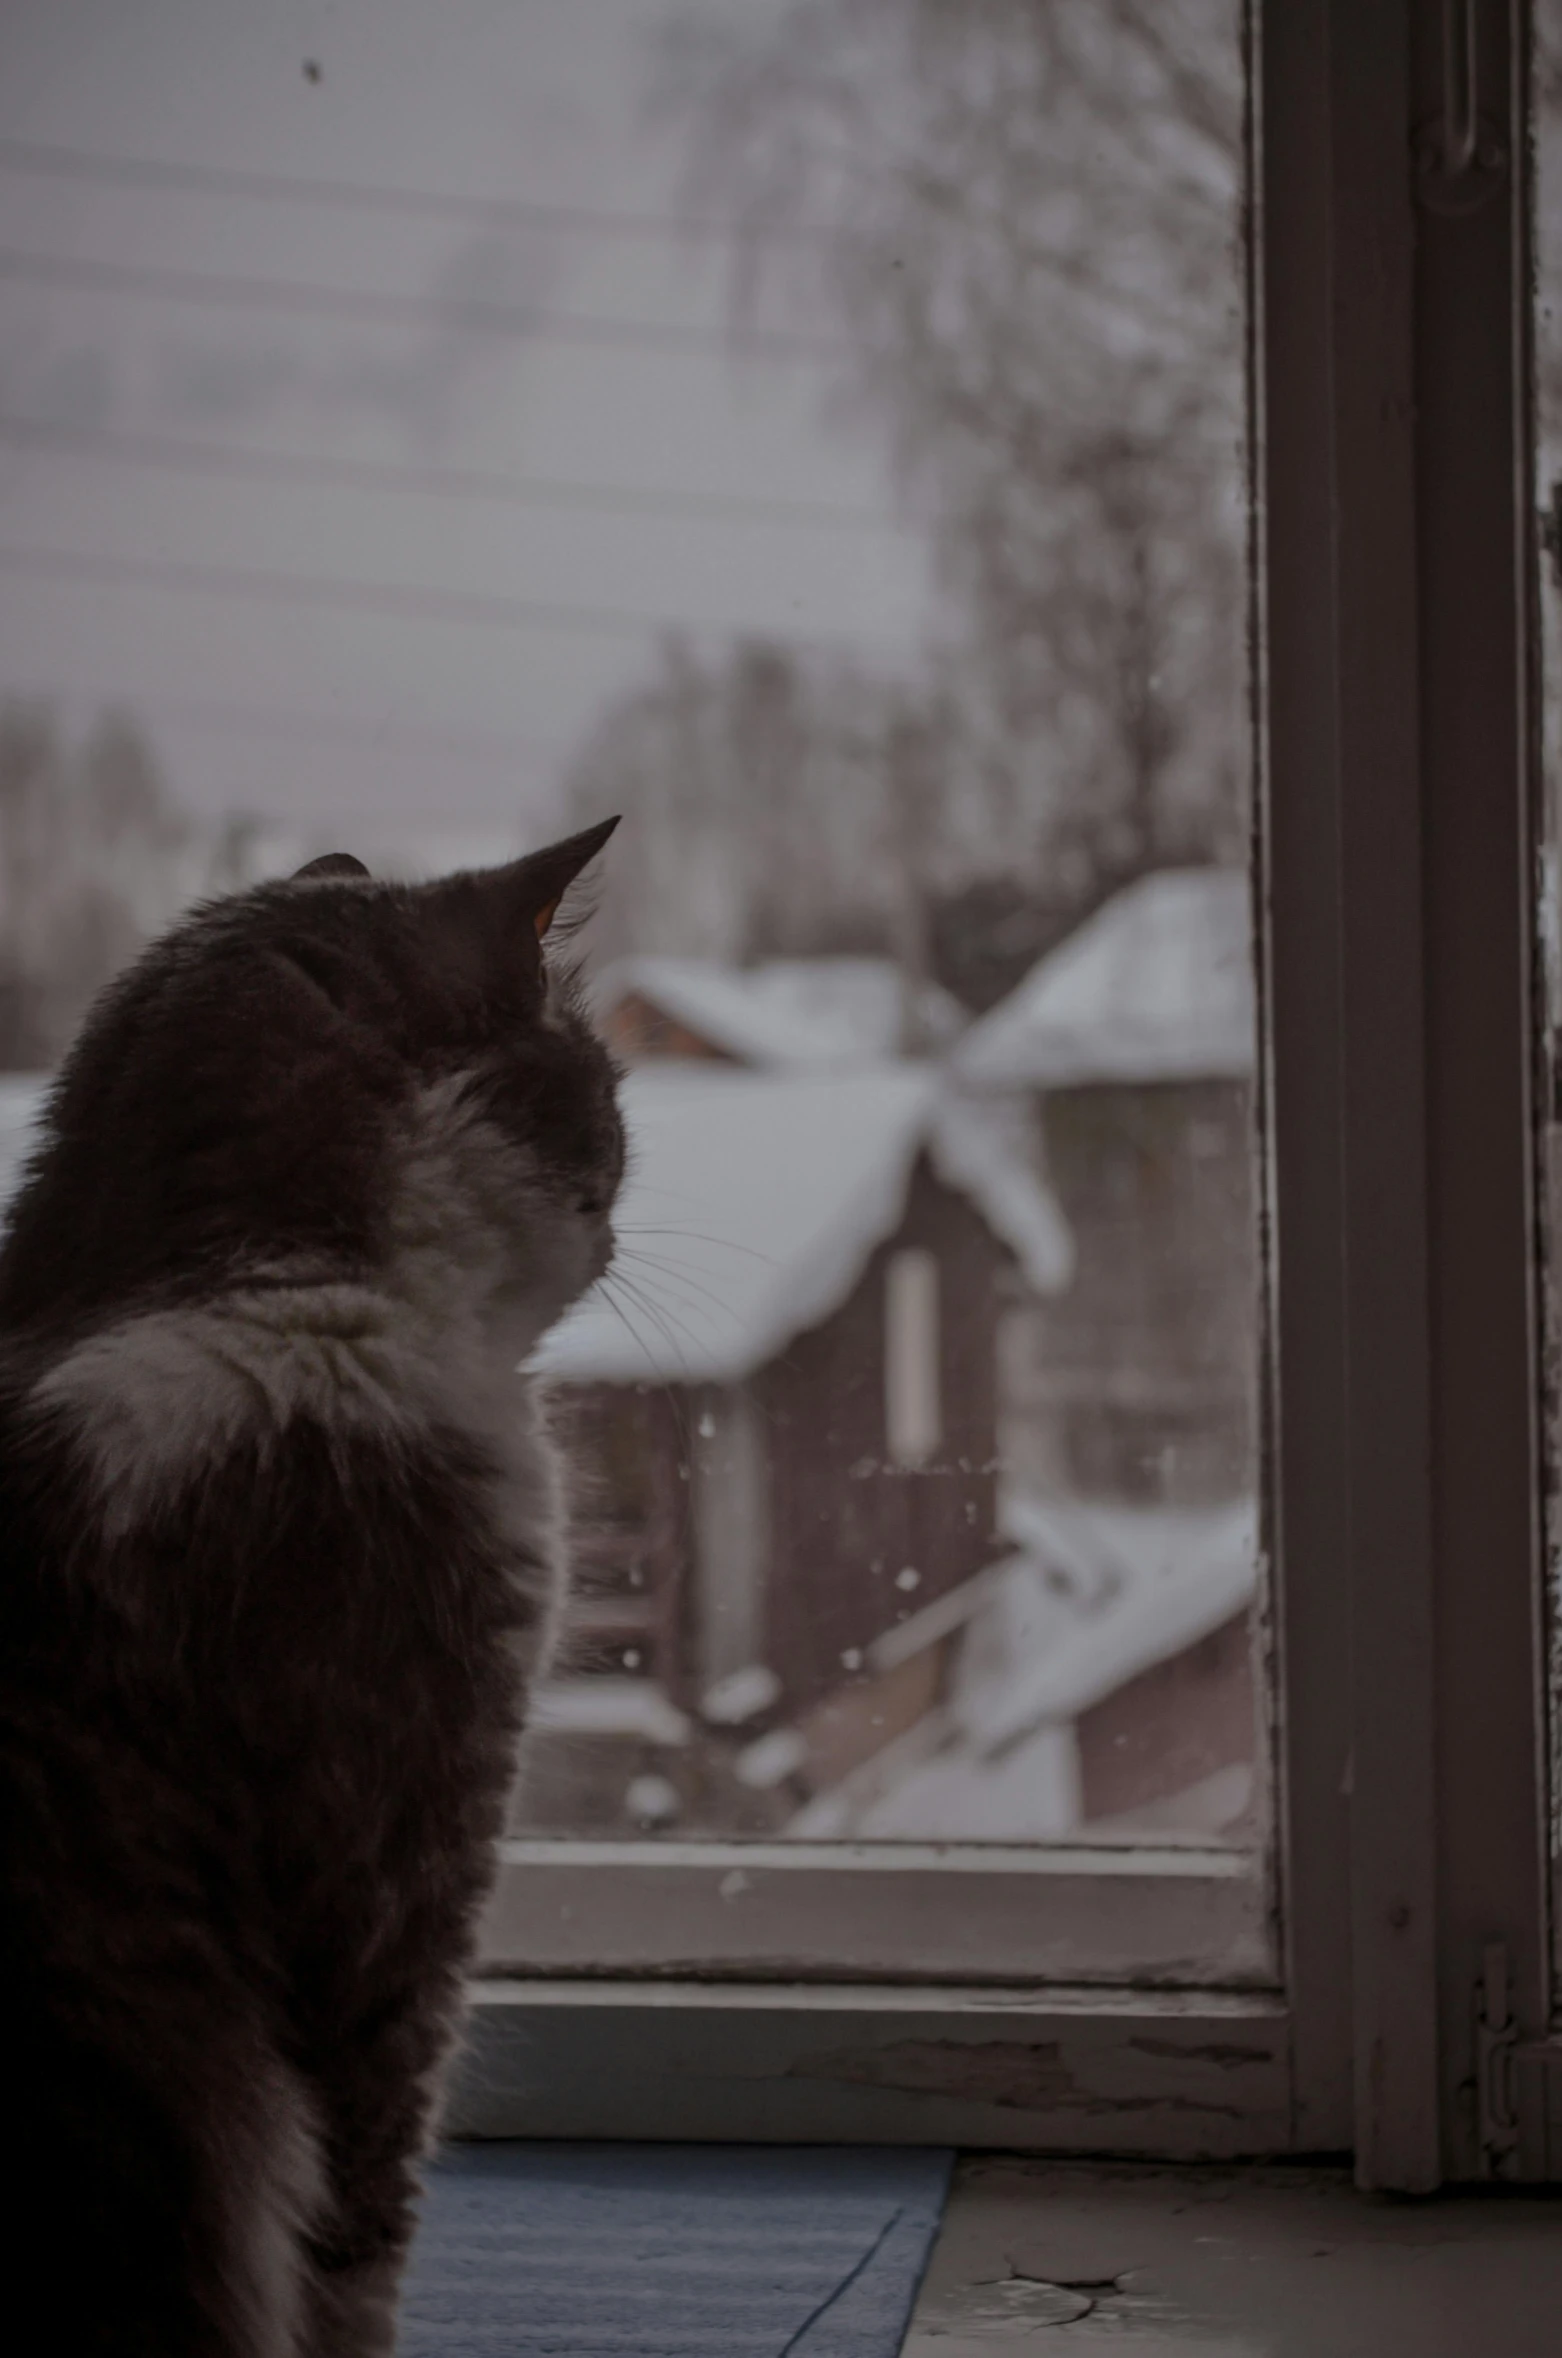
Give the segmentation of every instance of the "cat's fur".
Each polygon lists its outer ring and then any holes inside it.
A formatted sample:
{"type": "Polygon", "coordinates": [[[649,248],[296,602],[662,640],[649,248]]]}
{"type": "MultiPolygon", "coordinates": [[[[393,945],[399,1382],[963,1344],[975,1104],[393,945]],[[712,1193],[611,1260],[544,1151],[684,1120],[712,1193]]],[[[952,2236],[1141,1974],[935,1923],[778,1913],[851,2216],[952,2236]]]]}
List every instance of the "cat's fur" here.
{"type": "Polygon", "coordinates": [[[561,893],[606,837],[607,826],[510,868],[415,889],[372,882],[344,856],[201,911],[143,958],[96,1009],[53,1091],[44,1137],[0,1252],[0,2021],[7,2041],[2,2126],[14,2184],[0,2203],[6,2312],[45,2348],[89,2358],[359,2358],[389,2350],[416,2175],[512,1772],[527,1688],[549,1646],[561,1579],[558,1481],[518,1360],[607,1262],[624,1153],[612,1065],[539,945],[561,893]]]}

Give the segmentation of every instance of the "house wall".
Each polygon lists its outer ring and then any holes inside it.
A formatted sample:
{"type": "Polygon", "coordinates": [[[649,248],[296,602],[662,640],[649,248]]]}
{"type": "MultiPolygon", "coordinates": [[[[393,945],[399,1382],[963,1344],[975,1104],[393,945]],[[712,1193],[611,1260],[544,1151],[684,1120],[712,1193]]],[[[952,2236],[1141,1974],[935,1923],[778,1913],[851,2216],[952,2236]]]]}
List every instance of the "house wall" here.
{"type": "Polygon", "coordinates": [[[1048,1092],[1040,1105],[1047,1174],[1076,1237],[1076,1277],[1063,1294],[1025,1306],[1008,1338],[1016,1457],[1032,1482],[1089,1497],[1141,1503],[1204,1504],[1246,1494],[1253,1487],[1258,1314],[1255,1201],[1249,1089],[1245,1082],[1208,1080],[1135,1086],[1097,1085],[1048,1092]]]}
{"type": "Polygon", "coordinates": [[[558,1675],[625,1674],[651,1677],[670,1692],[681,1685],[683,1590],[689,1563],[690,1496],[687,1475],[690,1412],[687,1398],[664,1386],[559,1388],[552,1401],[552,1421],[569,1465],[571,1590],[555,1666],[558,1675]]]}
{"type": "Polygon", "coordinates": [[[769,1448],[772,1525],[767,1657],[782,1679],[793,1710],[806,1708],[851,1675],[842,1658],[975,1574],[995,1557],[997,1480],[996,1320],[1006,1255],[976,1213],[919,1163],[911,1181],[904,1223],[873,1255],[851,1297],[825,1324],[799,1339],[755,1381],[769,1448]],[[939,1353],[943,1437],[925,1463],[909,1469],[890,1462],[885,1433],[885,1269],[892,1254],[912,1246],[928,1249],[939,1262],[939,1353]]]}
{"type": "Polygon", "coordinates": [[[625,1796],[635,1776],[670,1778],[680,1794],[680,1822],[749,1833],[775,1832],[797,1804],[789,1790],[749,1791],[740,1772],[742,1749],[777,1719],[804,1729],[810,1786],[839,1774],[903,1732],[934,1703],[944,1652],[935,1646],[895,1669],[874,1671],[867,1658],[872,1641],[984,1568],[1002,1549],[996,1534],[996,1318],[1007,1255],[975,1212],[918,1164],[901,1226],[870,1258],[849,1300],[743,1387],[587,1386],[560,1391],[557,1412],[576,1463],[575,1577],[557,1673],[648,1676],[695,1722],[693,1742],[669,1752],[552,1735],[535,1741],[517,1822],[535,1828],[624,1828],[625,1796]],[[938,1261],[939,1441],[921,1465],[890,1463],[886,1436],[885,1277],[893,1255],[923,1249],[938,1261]],[[784,1690],[768,1715],[724,1732],[699,1725],[700,1701],[713,1675],[741,1667],[738,1652],[775,1670],[784,1690]],[[713,1614],[721,1571],[699,1560],[700,1533],[734,1560],[741,1590],[731,1619],[713,1614]],[[734,1525],[755,1503],[768,1503],[765,1531],[745,1537],[734,1525]]]}
{"type": "Polygon", "coordinates": [[[640,994],[631,992],[620,998],[602,1018],[600,1027],[611,1049],[632,1063],[657,1058],[698,1059],[732,1066],[739,1061],[698,1033],[689,1030],[640,994]]]}
{"type": "Polygon", "coordinates": [[[1184,1652],[1141,1673],[1077,1719],[1083,1821],[1117,1817],[1168,1799],[1221,1769],[1254,1760],[1256,1739],[1255,1696],[1248,1617],[1244,1611],[1184,1652]]]}

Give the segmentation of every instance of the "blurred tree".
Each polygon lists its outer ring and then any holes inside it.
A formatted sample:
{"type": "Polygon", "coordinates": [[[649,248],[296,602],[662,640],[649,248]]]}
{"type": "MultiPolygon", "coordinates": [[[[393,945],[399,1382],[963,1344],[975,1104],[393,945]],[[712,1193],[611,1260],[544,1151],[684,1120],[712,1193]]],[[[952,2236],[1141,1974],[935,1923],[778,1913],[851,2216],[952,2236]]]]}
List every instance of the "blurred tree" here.
{"type": "Polygon", "coordinates": [[[662,42],[653,101],[685,143],[691,199],[739,221],[733,296],[739,328],[773,302],[822,307],[846,333],[839,399],[888,432],[907,495],[929,519],[953,620],[968,759],[960,788],[982,775],[988,875],[1020,870],[1093,899],[1104,881],[1172,860],[1242,857],[1246,769],[1244,276],[1239,244],[1242,59],[1237,0],[1093,0],[1090,6],[1039,6],[1036,0],[793,0],[758,24],[686,14],[662,42]]]}
{"type": "Polygon", "coordinates": [[[44,704],[13,701],[0,705],[0,1069],[36,1069],[53,1063],[66,1046],[94,994],[199,887],[197,840],[189,824],[172,804],[138,723],[124,713],[105,713],[80,749],[67,750],[54,713],[44,704]]]}
{"type": "Polygon", "coordinates": [[[879,680],[847,662],[826,663],[763,641],[742,642],[726,656],[703,660],[678,641],[669,641],[653,678],[618,701],[587,740],[566,778],[566,799],[576,815],[622,806],[635,820],[635,858],[608,864],[595,940],[600,954],[630,949],[711,956],[740,962],[769,955],[856,951],[897,952],[911,974],[927,968],[927,906],[962,861],[942,784],[957,756],[958,717],[938,694],[879,680]]]}

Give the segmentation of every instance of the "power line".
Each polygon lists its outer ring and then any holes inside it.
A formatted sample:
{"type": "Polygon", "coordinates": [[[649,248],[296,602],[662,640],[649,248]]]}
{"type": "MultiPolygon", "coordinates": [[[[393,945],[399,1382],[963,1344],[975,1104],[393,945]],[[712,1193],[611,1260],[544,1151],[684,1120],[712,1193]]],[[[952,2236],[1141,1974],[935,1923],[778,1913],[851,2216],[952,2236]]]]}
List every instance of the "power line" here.
{"type": "Polygon", "coordinates": [[[874,642],[842,633],[784,632],[761,626],[735,624],[734,618],[664,617],[599,606],[568,605],[489,592],[429,590],[415,585],[366,583],[192,561],[126,558],[105,554],[0,545],[0,570],[48,579],[111,587],[141,585],[172,592],[292,605],[308,604],[391,619],[421,620],[461,626],[555,631],[567,634],[640,639],[679,629],[725,638],[745,627],[749,636],[805,644],[870,647],[874,642]]]}
{"type": "Polygon", "coordinates": [[[128,158],[15,139],[0,139],[0,170],[109,187],[185,191],[493,226],[503,225],[569,233],[661,238],[754,236],[777,242],[817,243],[831,234],[825,229],[796,224],[756,225],[693,217],[619,212],[533,200],[461,197],[380,185],[365,185],[200,164],[128,158]]]}
{"type": "Polygon", "coordinates": [[[248,481],[480,501],[486,504],[683,518],[723,523],[895,534],[908,529],[882,511],[827,502],[694,491],[652,491],[630,486],[508,476],[501,473],[441,466],[412,467],[390,462],[251,450],[198,438],[76,427],[0,414],[0,445],[248,481]]]}
{"type": "Polygon", "coordinates": [[[483,733],[437,730],[391,718],[370,720],[281,712],[259,707],[169,700],[155,695],[92,699],[98,705],[121,701],[137,712],[146,712],[168,736],[191,731],[269,742],[331,745],[376,753],[462,759],[490,765],[507,763],[524,754],[557,761],[569,751],[565,742],[518,731],[483,733]]]}
{"type": "Polygon", "coordinates": [[[633,348],[680,356],[743,353],[773,361],[812,362],[841,357],[843,346],[828,339],[772,333],[745,335],[740,344],[718,332],[547,311],[473,298],[414,297],[351,289],[316,287],[303,282],[0,250],[0,277],[15,283],[151,298],[191,305],[382,325],[433,327],[443,331],[608,348],[633,348]]]}

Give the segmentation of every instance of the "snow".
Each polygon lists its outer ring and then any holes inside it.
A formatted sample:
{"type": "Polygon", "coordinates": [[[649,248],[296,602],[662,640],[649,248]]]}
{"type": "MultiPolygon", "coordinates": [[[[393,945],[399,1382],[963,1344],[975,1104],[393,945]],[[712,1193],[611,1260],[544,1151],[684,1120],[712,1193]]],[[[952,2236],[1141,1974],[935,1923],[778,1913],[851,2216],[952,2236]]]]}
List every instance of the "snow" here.
{"type": "Polygon", "coordinates": [[[1075,1261],[1073,1236],[1056,1198],[1040,1179],[1041,1149],[1031,1108],[1017,1099],[979,1098],[946,1085],[935,1104],[930,1139],[932,1167],[944,1183],[976,1204],[995,1234],[1006,1244],[1038,1292],[1062,1291],[1073,1278],[1075,1261]]]}
{"type": "Polygon", "coordinates": [[[1152,873],[1121,892],[1044,959],[1007,999],[970,1027],[952,1054],[953,1069],[965,1082],[982,1087],[1046,1088],[1109,1081],[1128,1083],[1249,1075],[1254,1063],[1255,1017],[1248,879],[1244,872],[1210,868],[1152,873]]]}
{"type": "Polygon", "coordinates": [[[770,1790],[797,1773],[806,1764],[807,1743],[799,1731],[789,1728],[780,1728],[762,1736],[738,1755],[734,1764],[735,1775],[742,1784],[756,1791],[770,1790]]]}
{"type": "MultiPolygon", "coordinates": [[[[997,1563],[976,1574],[903,1621],[898,1621],[869,1643],[866,1657],[873,1672],[889,1672],[967,1624],[1000,1587],[1006,1566],[997,1563]]],[[[863,1658],[859,1651],[850,1667],[857,1667],[863,1658]]]]}
{"type": "Polygon", "coordinates": [[[547,1682],[536,1691],[530,1707],[529,1728],[556,1734],[627,1738],[666,1747],[684,1746],[690,1738],[690,1723],[658,1684],[645,1679],[595,1676],[547,1682]]]}
{"type": "Polygon", "coordinates": [[[708,1687],[700,1699],[701,1715],[714,1726],[738,1726],[768,1710],[781,1694],[781,1683],[773,1668],[756,1662],[727,1674],[708,1687]]]}
{"type": "Polygon", "coordinates": [[[779,1076],[665,1062],[641,1067],[627,1076],[621,1097],[631,1145],[631,1170],[615,1216],[622,1284],[615,1273],[546,1338],[534,1362],[541,1373],[571,1380],[740,1381],[846,1299],[872,1246],[897,1225],[932,1098],[930,1076],[910,1069],[845,1076],[779,1076]]]}
{"type": "Polygon", "coordinates": [[[786,1829],[791,1838],[846,1836],[867,1840],[1036,1842],[1060,1839],[1076,1830],[1080,1814],[1079,1758],[1071,1726],[1046,1725],[994,1761],[972,1756],[967,1750],[949,1750],[913,1764],[885,1782],[880,1791],[861,1791],[849,1813],[811,1804],[786,1829]]]}
{"type": "Polygon", "coordinates": [[[1034,1544],[1009,1560],[994,1596],[972,1620],[955,1675],[949,1706],[956,1725],[977,1750],[990,1756],[1042,1724],[1075,1719],[1136,1676],[1211,1634],[1249,1604],[1257,1574],[1256,1517],[1248,1501],[1202,1510],[1030,1502],[1024,1510],[1034,1544]]]}
{"type": "MultiPolygon", "coordinates": [[[[915,1646],[958,1635],[945,1699],[914,1731],[805,1807],[786,1829],[793,1837],[923,1840],[1047,1841],[1078,1832],[1081,1807],[1075,1725],[1080,1715],[1133,1678],[1221,1627],[1250,1602],[1257,1581],[1256,1518],[1248,1502],[1206,1509],[1149,1509],[1009,1497],[1001,1519],[1017,1550],[875,1644],[873,1666],[884,1669],[915,1646]]],[[[1133,1829],[1216,1834],[1242,1813],[1251,1779],[1222,1771],[1188,1792],[1135,1814],[1133,1829]]]]}
{"type": "MultiPolygon", "coordinates": [[[[898,1226],[915,1157],[925,1147],[940,1178],[975,1204],[1039,1291],[1054,1291],[1072,1275],[1073,1241],[1060,1209],[1036,1174],[1022,1110],[952,1091],[931,1066],[906,1063],[846,1072],[755,1073],[664,1060],[632,1071],[622,1089],[634,1160],[617,1219],[624,1284],[592,1295],[544,1344],[536,1362],[540,1371],[569,1380],[731,1381],[750,1373],[844,1302],[873,1249],[898,1226]]],[[[49,1077],[0,1075],[0,1208],[19,1181],[49,1077]]]]}
{"type": "Polygon", "coordinates": [[[668,1778],[655,1774],[645,1774],[632,1778],[624,1794],[624,1812],[636,1824],[643,1827],[665,1826],[674,1822],[681,1813],[682,1803],[677,1788],[668,1778]]]}
{"type": "Polygon", "coordinates": [[[622,1092],[632,1165],[615,1219],[620,1249],[614,1272],[545,1339],[532,1364],[545,1376],[566,1381],[727,1383],[749,1376],[845,1302],[871,1253],[900,1224],[913,1165],[924,1146],[1018,1255],[1033,1284],[1049,1290],[1065,1283],[1071,1264],[1068,1231],[1056,1206],[996,1128],[982,1130],[951,1153],[950,1136],[963,1120],[933,1068],[913,1064],[821,1073],[748,1072],[659,1059],[630,1071],[622,1092]]]}
{"type": "MultiPolygon", "coordinates": [[[[901,970],[887,958],[851,957],[777,960],[746,970],[710,961],[639,955],[618,961],[604,972],[592,994],[599,1017],[628,995],[639,996],[704,1041],[751,1066],[773,1069],[817,1070],[879,1062],[895,1055],[902,1045],[905,985],[901,970]]],[[[968,1022],[958,1001],[936,984],[925,984],[918,993],[915,1011],[924,1047],[947,1048],[968,1022]]]]}
{"type": "Polygon", "coordinates": [[[5,1211],[19,1184],[34,1138],[35,1126],[50,1084],[50,1076],[33,1074],[4,1074],[0,1076],[0,1217],[5,1211]]]}

